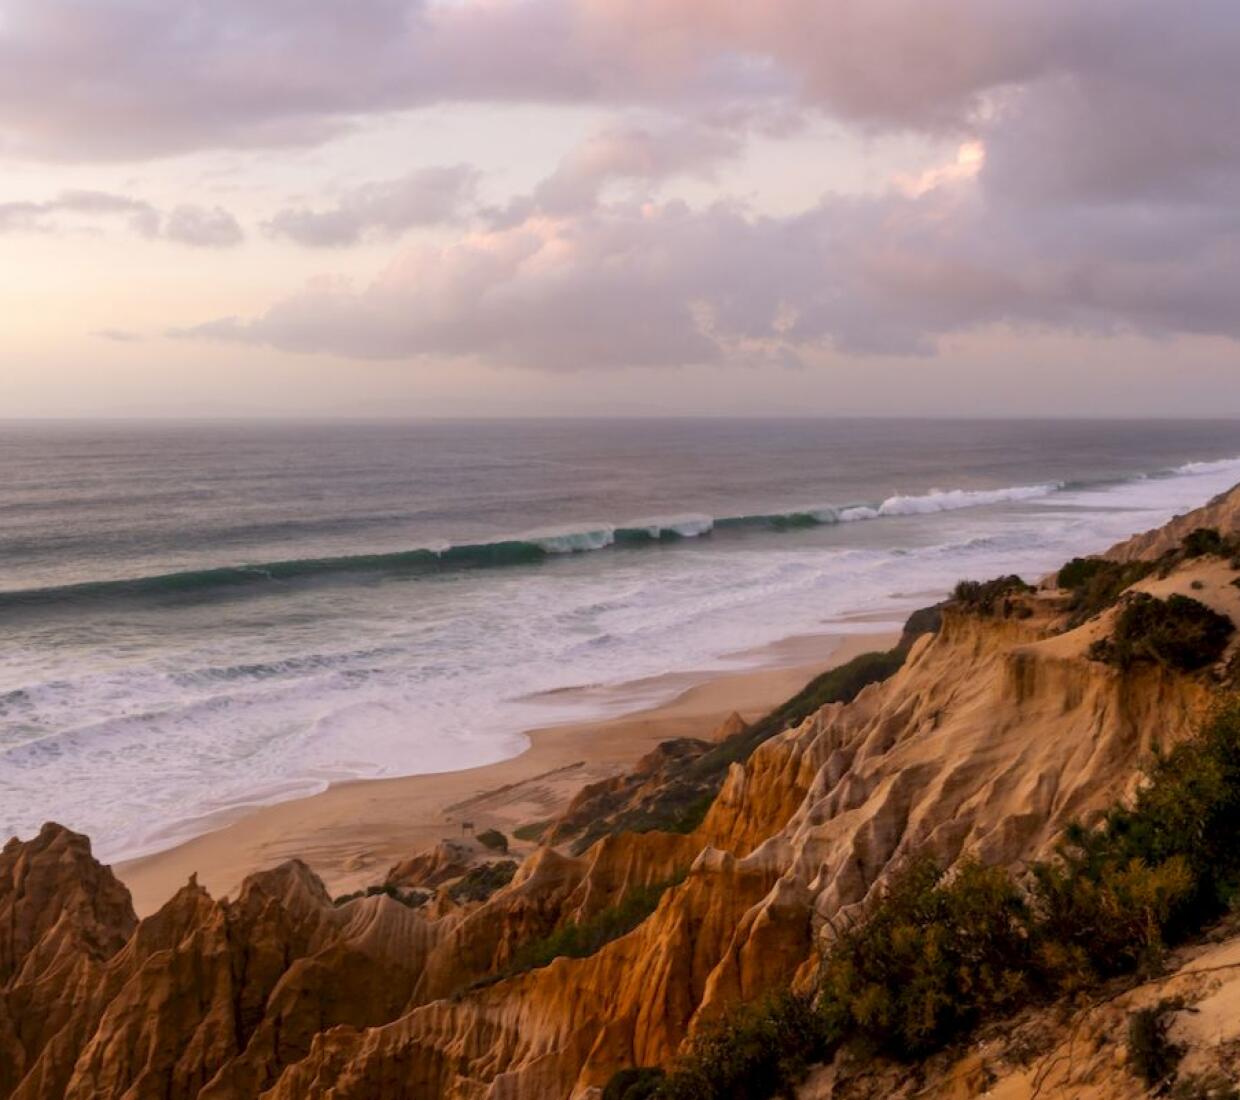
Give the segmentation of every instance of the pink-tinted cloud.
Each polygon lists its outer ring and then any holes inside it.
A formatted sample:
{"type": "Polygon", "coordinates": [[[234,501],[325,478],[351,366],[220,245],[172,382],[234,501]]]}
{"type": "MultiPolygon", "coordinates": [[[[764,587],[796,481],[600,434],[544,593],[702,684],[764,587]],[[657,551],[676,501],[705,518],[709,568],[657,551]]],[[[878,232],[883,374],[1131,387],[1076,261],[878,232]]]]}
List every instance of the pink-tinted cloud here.
{"type": "Polygon", "coordinates": [[[556,214],[588,209],[597,202],[604,187],[616,181],[632,181],[646,186],[680,175],[712,178],[721,163],[739,156],[742,148],[740,137],[732,128],[687,121],[664,129],[636,127],[615,127],[597,134],[572,151],[535,190],[529,200],[535,210],[556,214]]]}
{"type": "MultiPolygon", "coordinates": [[[[1240,336],[1233,291],[1240,270],[1240,130],[1232,117],[1240,95],[1240,4],[1202,0],[1188,7],[1157,0],[773,0],[355,0],[211,0],[10,0],[0,30],[0,147],[22,156],[128,157],[206,148],[322,142],[364,116],[446,102],[576,102],[624,111],[638,104],[668,122],[658,130],[618,124],[575,151],[528,194],[483,215],[455,245],[411,248],[367,287],[320,282],[249,317],[201,325],[195,334],[367,357],[469,356],[545,370],[747,359],[793,360],[814,348],[928,354],[944,334],[992,324],[1240,336]],[[856,132],[920,133],[985,151],[976,162],[921,174],[916,186],[864,198],[829,197],[793,218],[760,217],[730,201],[698,209],[658,200],[660,180],[709,173],[739,148],[755,116],[829,116],[856,132]]],[[[305,243],[345,243],[431,221],[413,176],[346,195],[336,205],[283,211],[270,228],[305,243]]],[[[0,220],[38,219],[39,211],[0,208],[0,220]]]]}
{"type": "Polygon", "coordinates": [[[1240,43],[1240,16],[1231,0],[1200,0],[1190,11],[1155,0],[937,0],[765,0],[760,4],[707,0],[426,0],[277,0],[256,4],[241,0],[9,0],[0,30],[0,149],[76,159],[169,153],[204,147],[274,145],[323,141],[363,115],[451,101],[643,103],[691,113],[726,104],[788,100],[870,128],[994,131],[1014,116],[1073,142],[1072,153],[1123,161],[1139,172],[1148,167],[1131,145],[1169,140],[1179,150],[1222,122],[1235,91],[1234,58],[1240,43]],[[1134,109],[1123,126],[1113,125],[1126,102],[1134,109]]]}
{"type": "Polygon", "coordinates": [[[1192,332],[1240,337],[1232,290],[1240,276],[1240,229],[1193,210],[1126,205],[1100,221],[1086,210],[1053,210],[1014,221],[995,209],[976,180],[963,178],[915,196],[897,192],[866,198],[831,198],[793,218],[758,217],[726,203],[698,211],[679,203],[613,203],[558,217],[535,213],[517,224],[477,232],[451,247],[413,247],[368,287],[319,281],[252,319],[226,319],[202,326],[188,335],[374,358],[476,357],[497,363],[546,370],[695,364],[720,361],[793,362],[823,347],[852,353],[930,354],[945,334],[998,324],[1157,334],[1192,332]]]}

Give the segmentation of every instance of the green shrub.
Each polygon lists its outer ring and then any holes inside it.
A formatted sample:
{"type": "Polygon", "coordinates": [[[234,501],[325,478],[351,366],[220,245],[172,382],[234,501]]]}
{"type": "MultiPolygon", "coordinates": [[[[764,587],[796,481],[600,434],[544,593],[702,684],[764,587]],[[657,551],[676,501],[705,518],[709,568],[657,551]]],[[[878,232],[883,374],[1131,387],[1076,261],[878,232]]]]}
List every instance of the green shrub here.
{"type": "Polygon", "coordinates": [[[706,1026],[693,1037],[686,1053],[678,1059],[655,1095],[666,1100],[764,1100],[771,1097],[793,1097],[795,1085],[804,1078],[810,1066],[826,1058],[834,1042],[811,996],[785,992],[755,1004],[739,1007],[717,1022],[706,1026]]]}
{"type": "Polygon", "coordinates": [[[903,869],[854,925],[838,936],[824,960],[821,985],[822,1010],[833,1032],[862,1039],[881,1051],[900,1058],[920,1057],[942,1046],[986,1016],[1013,1008],[1028,994],[1032,969],[1028,911],[1019,891],[1005,871],[966,860],[949,879],[930,859],[919,858],[903,869]]]}
{"type": "Polygon", "coordinates": [[[550,823],[546,821],[529,823],[513,829],[513,834],[517,839],[529,842],[537,842],[545,831],[550,823]]]}
{"type": "Polygon", "coordinates": [[[526,943],[517,949],[502,976],[506,977],[545,966],[560,956],[579,958],[592,956],[605,945],[634,929],[653,913],[665,891],[683,881],[685,876],[681,873],[661,882],[629,889],[616,904],[601,911],[583,922],[570,922],[544,937],[526,943]]]}
{"type": "Polygon", "coordinates": [[[1010,609],[1010,597],[1030,593],[1036,590],[1016,575],[1007,575],[983,582],[964,580],[957,583],[953,592],[953,599],[956,604],[975,613],[988,615],[1001,611],[1006,615],[1010,609]]]}
{"type": "Polygon", "coordinates": [[[1128,1039],[1129,1069],[1149,1088],[1164,1087],[1175,1078],[1177,1068],[1184,1054],[1184,1049],[1169,1039],[1169,1028],[1174,1012],[1182,1006],[1179,1002],[1163,999],[1155,1005],[1138,1010],[1129,1016],[1128,1039]]]}
{"type": "Polygon", "coordinates": [[[602,1093],[602,1100],[652,1100],[659,1095],[659,1089],[666,1076],[664,1071],[657,1067],[637,1067],[621,1069],[609,1080],[602,1093]]]}
{"type": "Polygon", "coordinates": [[[1190,597],[1174,594],[1164,601],[1144,593],[1133,593],[1125,602],[1116,619],[1110,638],[1097,641],[1090,647],[1090,657],[1125,669],[1140,661],[1154,662],[1185,672],[1195,671],[1214,663],[1220,658],[1234,629],[1231,620],[1190,597]]]}
{"type": "Polygon", "coordinates": [[[1189,893],[1173,908],[1168,921],[1170,935],[1175,939],[1194,932],[1226,911],[1237,897],[1240,880],[1240,699],[1232,695],[1217,705],[1196,736],[1155,757],[1146,770],[1146,779],[1129,808],[1121,805],[1111,810],[1100,827],[1093,830],[1071,829],[1060,854],[1096,879],[1106,867],[1126,866],[1136,859],[1153,868],[1178,858],[1185,862],[1192,885],[1189,893]]]}
{"type": "Polygon", "coordinates": [[[332,902],[337,907],[364,897],[385,895],[411,908],[420,908],[431,898],[431,892],[414,889],[405,890],[389,884],[375,885],[346,894],[335,897],[332,902]]]}
{"type": "Polygon", "coordinates": [[[1092,557],[1084,558],[1078,557],[1072,559],[1059,569],[1057,576],[1057,586],[1062,589],[1075,591],[1083,588],[1093,581],[1097,575],[1115,567],[1118,563],[1111,562],[1101,558],[1092,557]]]}
{"type": "Polygon", "coordinates": [[[491,850],[507,854],[509,847],[509,842],[505,834],[493,827],[478,834],[476,839],[485,847],[491,850]]]}
{"type": "Polygon", "coordinates": [[[1186,861],[1179,855],[1153,867],[1136,858],[1124,864],[1104,862],[1096,868],[1085,862],[1062,859],[1034,867],[1037,916],[1036,934],[1044,976],[1064,993],[1091,986],[1099,978],[1135,970],[1155,974],[1165,955],[1164,934],[1176,909],[1191,895],[1193,881],[1186,861]]]}
{"type": "Polygon", "coordinates": [[[449,896],[456,902],[477,901],[484,901],[501,888],[509,883],[515,875],[518,865],[512,860],[480,864],[472,868],[448,889],[449,896]]]}
{"type": "Polygon", "coordinates": [[[1216,528],[1197,528],[1184,538],[1181,543],[1181,548],[1185,557],[1192,558],[1204,556],[1226,556],[1231,552],[1231,548],[1216,528]]]}
{"type": "Polygon", "coordinates": [[[1156,567],[1156,563],[1140,561],[1128,562],[1115,562],[1100,558],[1075,558],[1062,567],[1057,576],[1058,587],[1071,593],[1069,608],[1073,613],[1073,625],[1079,624],[1113,605],[1127,588],[1148,576],[1156,567]]]}

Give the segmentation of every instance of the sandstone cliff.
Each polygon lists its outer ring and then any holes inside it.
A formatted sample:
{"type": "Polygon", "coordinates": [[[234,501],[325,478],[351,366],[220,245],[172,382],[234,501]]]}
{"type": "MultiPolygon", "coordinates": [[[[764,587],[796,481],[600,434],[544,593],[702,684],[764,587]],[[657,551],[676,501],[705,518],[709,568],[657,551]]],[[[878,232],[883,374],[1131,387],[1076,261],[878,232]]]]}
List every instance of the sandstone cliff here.
{"type": "MultiPolygon", "coordinates": [[[[1011,866],[1047,853],[1066,823],[1095,813],[1131,789],[1150,746],[1184,737],[1211,694],[1213,678],[1146,665],[1122,671],[1087,657],[1090,644],[1108,631],[1113,609],[1071,630],[1059,593],[1021,595],[987,615],[948,607],[938,633],[916,640],[898,672],[846,703],[823,707],[731,766],[716,799],[692,833],[620,832],[604,836],[578,855],[543,847],[485,901],[457,903],[444,890],[420,909],[381,893],[335,906],[311,871],[295,861],[249,879],[234,900],[214,900],[191,881],[152,917],[136,923],[125,889],[91,857],[87,840],[54,826],[0,854],[0,1098],[250,1098],[534,1098],[588,1096],[622,1066],[666,1063],[694,1029],[732,1005],[808,975],[831,924],[863,902],[910,853],[930,851],[948,864],[970,853],[1011,866]],[[670,882],[651,915],[588,956],[515,971],[513,961],[528,942],[603,914],[637,888],[670,882]]],[[[1225,561],[1187,561],[1141,585],[1161,595],[1182,591],[1240,622],[1240,592],[1225,561]]],[[[418,857],[394,870],[389,885],[438,886],[461,870],[446,851],[418,857]]],[[[645,763],[633,781],[585,796],[576,813],[597,799],[642,794],[680,754],[695,759],[701,746],[682,746],[645,763]]]]}

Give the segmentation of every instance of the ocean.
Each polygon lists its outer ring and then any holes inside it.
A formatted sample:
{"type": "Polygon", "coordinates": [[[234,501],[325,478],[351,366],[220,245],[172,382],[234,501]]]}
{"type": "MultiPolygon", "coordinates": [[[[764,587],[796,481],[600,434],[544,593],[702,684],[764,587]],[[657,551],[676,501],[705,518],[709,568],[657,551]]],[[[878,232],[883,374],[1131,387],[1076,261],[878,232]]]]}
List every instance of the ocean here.
{"type": "Polygon", "coordinates": [[[107,861],[157,850],[247,806],[311,793],[338,779],[443,771],[491,762],[522,751],[525,729],[588,715],[548,692],[668,673],[743,668],[761,647],[793,635],[871,631],[943,596],[957,580],[1017,571],[1030,578],[1204,502],[1240,479],[1240,424],[1229,422],[949,421],[808,419],[364,423],[0,423],[0,837],[29,834],[49,818],[90,834],[107,861]]]}

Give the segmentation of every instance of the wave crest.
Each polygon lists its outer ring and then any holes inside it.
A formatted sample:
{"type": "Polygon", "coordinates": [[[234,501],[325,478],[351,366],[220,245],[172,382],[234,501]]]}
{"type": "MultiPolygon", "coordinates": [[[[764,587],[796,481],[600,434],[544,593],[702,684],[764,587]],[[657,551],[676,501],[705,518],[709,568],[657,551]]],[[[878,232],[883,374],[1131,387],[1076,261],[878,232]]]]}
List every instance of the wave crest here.
{"type": "MultiPolygon", "coordinates": [[[[926,515],[1002,503],[1036,499],[1081,486],[1081,482],[1048,482],[991,489],[935,489],[920,495],[896,494],[878,502],[812,506],[775,512],[716,517],[695,513],[640,520],[621,526],[602,523],[538,531],[492,541],[384,553],[301,559],[209,568],[119,580],[108,580],[45,588],[0,592],[0,609],[31,608],[94,600],[126,600],[138,598],[204,599],[220,592],[332,577],[356,575],[416,575],[450,570],[536,564],[553,556],[600,551],[616,545],[632,546],[753,530],[784,531],[893,517],[926,515]]],[[[1193,476],[1240,468],[1240,458],[1187,463],[1172,469],[1129,478],[1193,476]]]]}

